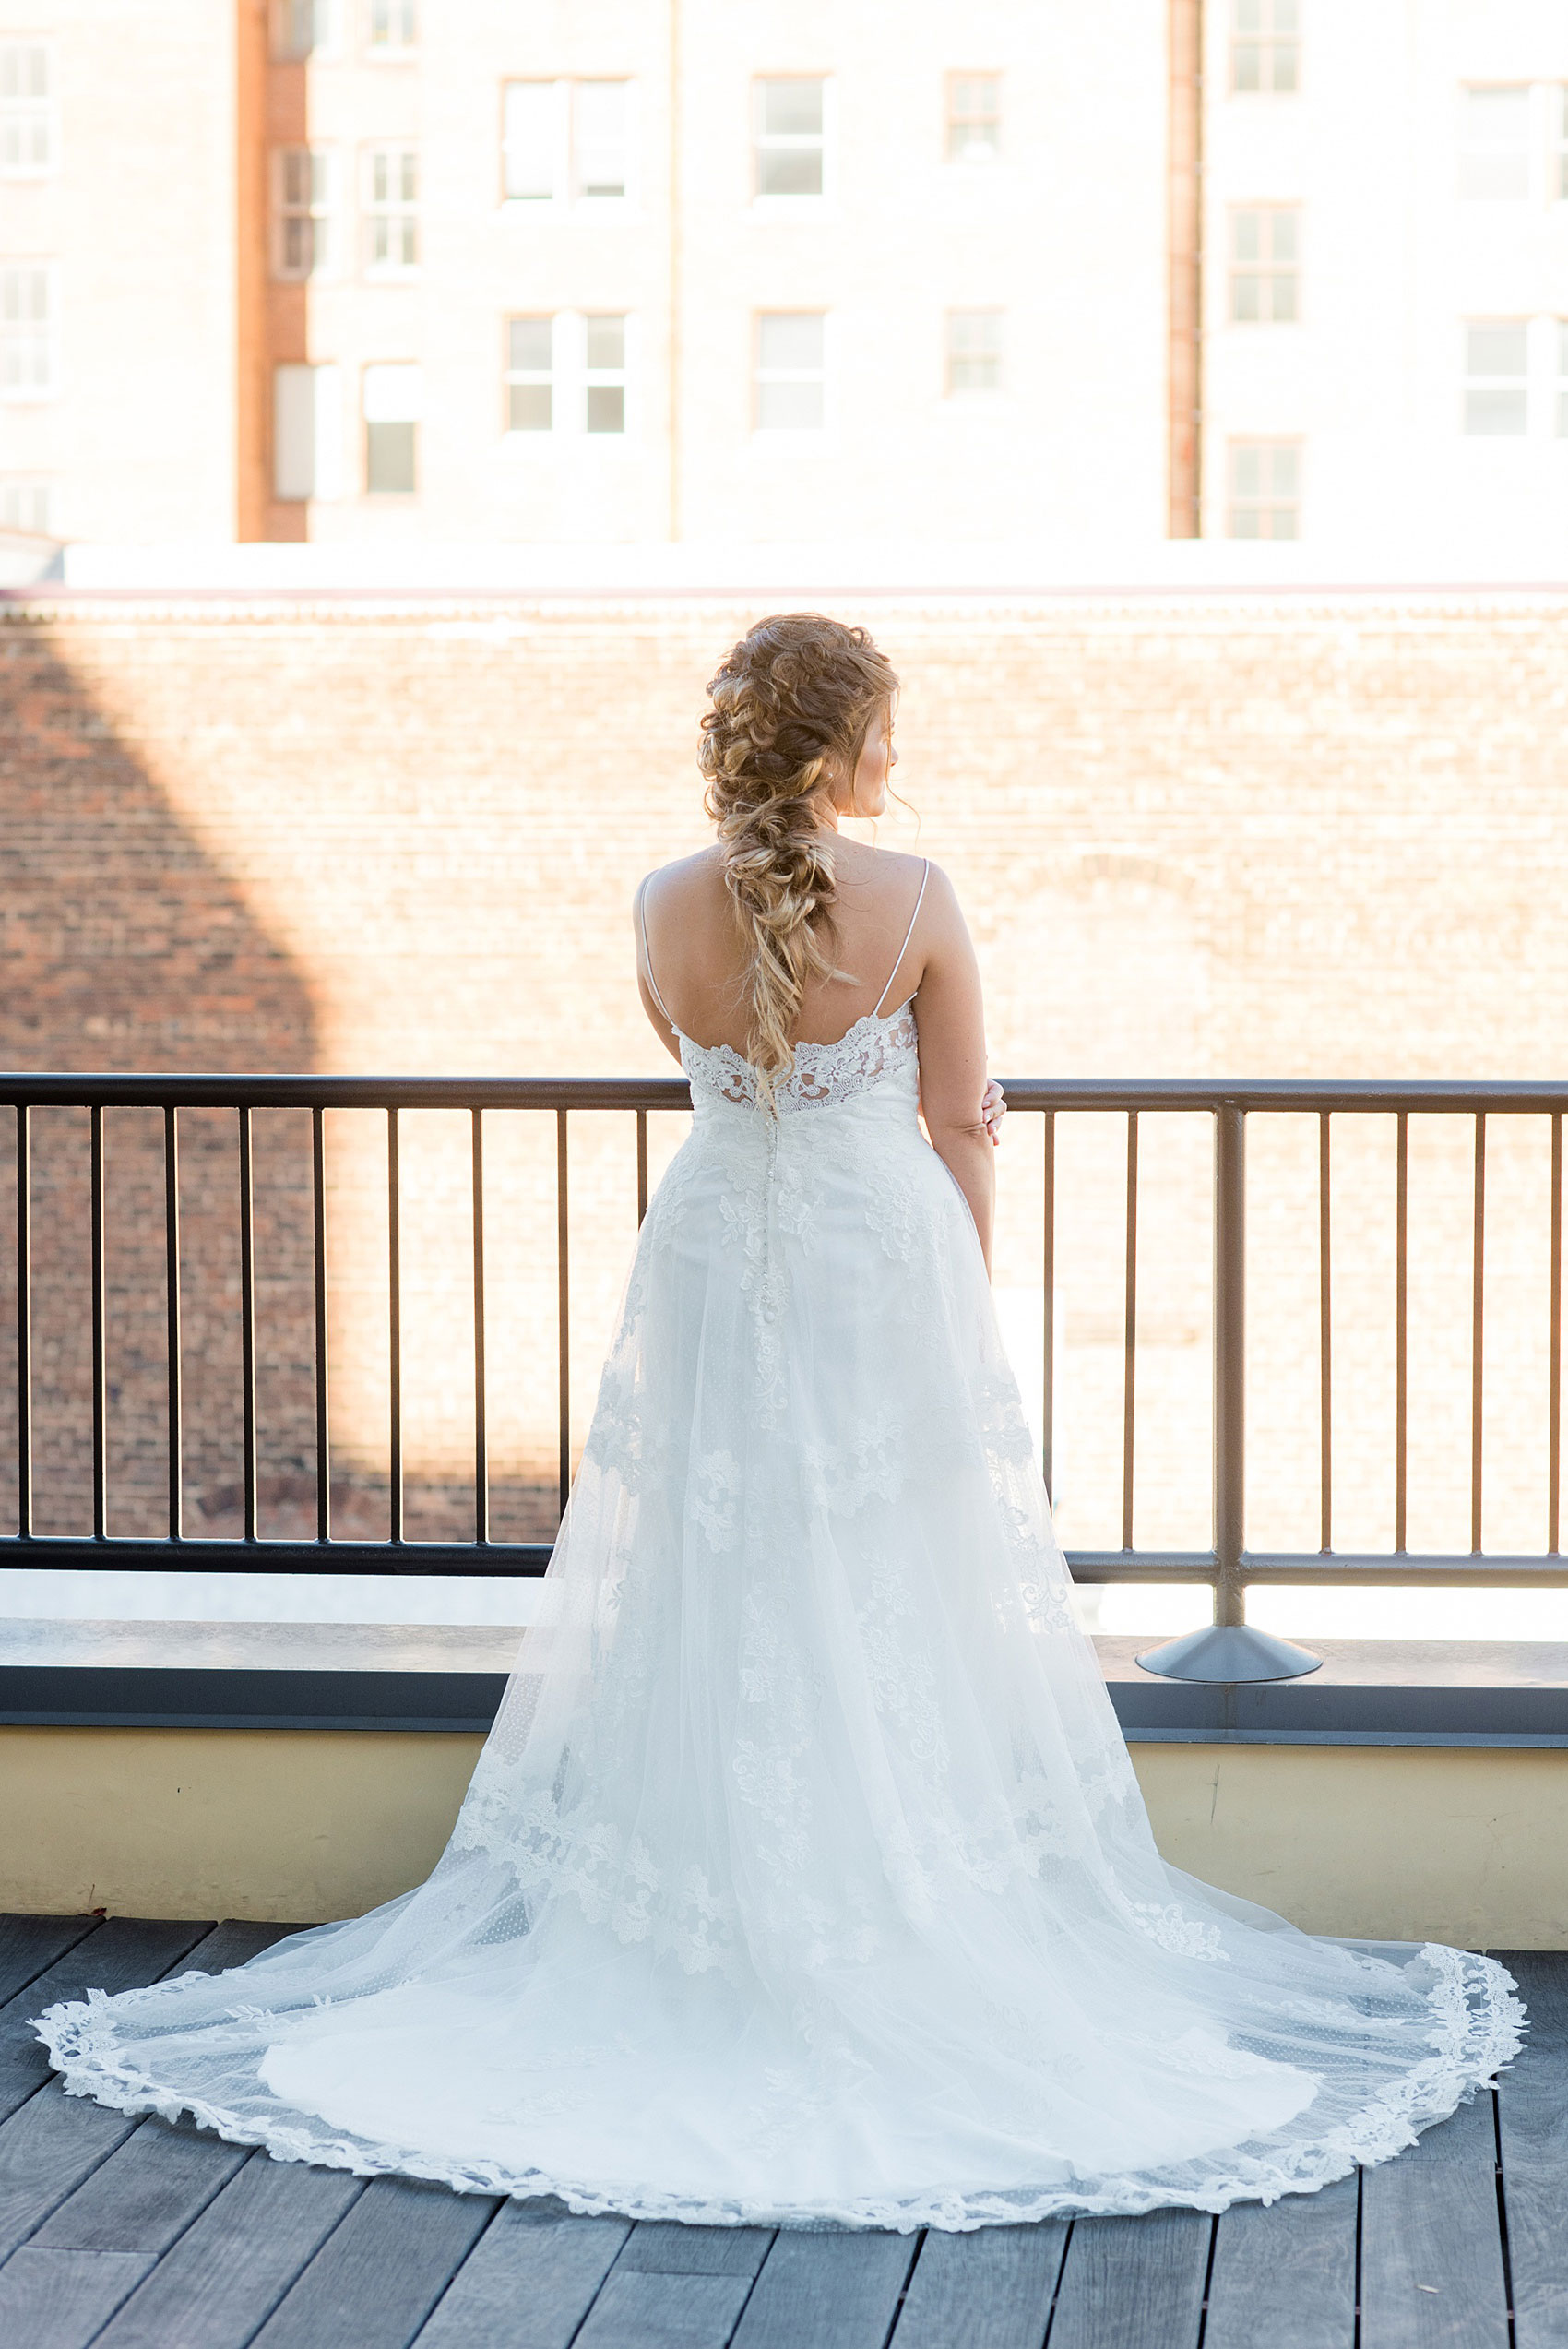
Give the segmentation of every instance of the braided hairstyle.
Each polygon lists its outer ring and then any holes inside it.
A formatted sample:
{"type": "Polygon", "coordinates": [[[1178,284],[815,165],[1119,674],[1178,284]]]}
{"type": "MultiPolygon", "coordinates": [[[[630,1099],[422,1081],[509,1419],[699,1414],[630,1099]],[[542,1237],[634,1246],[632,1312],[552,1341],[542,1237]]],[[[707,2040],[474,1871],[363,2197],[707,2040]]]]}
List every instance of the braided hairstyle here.
{"type": "Polygon", "coordinates": [[[763,619],[731,650],[707,687],[713,704],[703,719],[698,764],[708,782],[704,805],[717,823],[726,882],[747,943],[748,1056],[758,1074],[760,1093],[771,1107],[774,1082],[792,1066],[791,1033],[810,976],[843,976],[833,961],[835,877],[829,838],[818,825],[812,803],[831,760],[840,758],[853,774],[873,717],[898,689],[897,674],[866,632],[811,613],[763,619]]]}

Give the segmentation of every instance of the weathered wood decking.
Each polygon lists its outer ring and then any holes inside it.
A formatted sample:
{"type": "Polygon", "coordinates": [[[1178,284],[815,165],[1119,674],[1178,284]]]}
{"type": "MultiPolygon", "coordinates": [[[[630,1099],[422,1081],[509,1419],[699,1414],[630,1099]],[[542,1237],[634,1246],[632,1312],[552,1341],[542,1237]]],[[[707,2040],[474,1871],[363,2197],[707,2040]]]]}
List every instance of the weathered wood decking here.
{"type": "Polygon", "coordinates": [[[213,1971],[252,1956],[281,1928],[114,1919],[0,1918],[0,2343],[16,2349],[1565,2349],[1568,2329],[1568,1957],[1504,1954],[1532,2010],[1531,2039],[1496,2096],[1483,2095],[1397,2159],[1313,2196],[1235,2207],[1217,2221],[1189,2212],[924,2236],[639,2225],[273,2162],[187,2127],[129,2119],[59,2092],[27,2019],[91,1984],[114,1990],[194,1965],[213,1971]]]}

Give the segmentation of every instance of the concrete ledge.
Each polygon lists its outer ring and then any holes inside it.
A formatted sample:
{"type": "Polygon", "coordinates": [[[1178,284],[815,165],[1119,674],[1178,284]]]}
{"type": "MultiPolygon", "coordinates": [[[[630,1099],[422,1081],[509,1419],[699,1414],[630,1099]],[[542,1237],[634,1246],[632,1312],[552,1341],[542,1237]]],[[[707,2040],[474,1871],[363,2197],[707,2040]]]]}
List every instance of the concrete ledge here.
{"type": "MultiPolygon", "coordinates": [[[[311,1921],[361,1913],[423,1880],[443,1849],[482,1741],[478,1735],[382,1731],[0,1728],[0,1909],[311,1921]]],[[[1561,1829],[1568,1791],[1568,1752],[1546,1749],[1235,1745],[1163,1742],[1132,1747],[1161,1851],[1181,1868],[1277,1910],[1308,1930],[1479,1946],[1568,1949],[1568,1842],[1561,1829]]]]}

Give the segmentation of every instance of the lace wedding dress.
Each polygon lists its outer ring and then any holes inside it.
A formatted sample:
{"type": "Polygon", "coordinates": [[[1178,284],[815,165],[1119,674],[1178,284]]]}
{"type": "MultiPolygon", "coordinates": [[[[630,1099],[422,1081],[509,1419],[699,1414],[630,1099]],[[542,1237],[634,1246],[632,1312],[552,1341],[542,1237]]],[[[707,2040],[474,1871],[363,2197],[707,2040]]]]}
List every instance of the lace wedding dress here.
{"type": "Polygon", "coordinates": [[[290,2158],[663,2220],[950,2228],[1303,2192],[1413,2142],[1516,2050],[1524,2015],[1497,1963],[1448,1948],[1316,1939],[1162,1863],[1092,1649],[1081,1632],[966,1200],[917,1126],[916,1019],[910,1007],[800,1048],[773,1116],[738,1054],[681,1041],[695,1115],[642,1227],[583,1459],[542,1595],[448,1848],[427,1883],[365,1917],[295,1934],[244,1967],[51,2009],[37,2025],[70,2093],[197,2121],[290,2158]]]}

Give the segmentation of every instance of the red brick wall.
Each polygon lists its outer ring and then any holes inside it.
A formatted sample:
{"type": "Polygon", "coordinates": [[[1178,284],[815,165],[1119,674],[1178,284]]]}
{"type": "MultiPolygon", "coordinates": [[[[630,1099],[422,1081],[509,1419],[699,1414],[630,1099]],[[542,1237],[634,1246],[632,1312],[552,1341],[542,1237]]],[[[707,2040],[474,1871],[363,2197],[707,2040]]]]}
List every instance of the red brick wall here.
{"type": "MultiPolygon", "coordinates": [[[[754,610],[719,601],[256,603],[230,601],[14,608],[0,633],[1,1058],[15,1066],[614,1072],[668,1067],[632,988],[627,903],[640,873],[705,837],[693,752],[704,679],[754,610]]],[[[968,907],[987,979],[992,1064],[1004,1073],[1558,1076],[1568,1072],[1564,703],[1568,703],[1568,597],[891,600],[861,611],[903,670],[899,782],[968,907]]],[[[457,1139],[434,1123],[405,1136],[415,1521],[457,1527],[466,1511],[465,1175],[457,1139]]],[[[495,1431],[507,1531],[545,1523],[553,1363],[551,1151],[522,1132],[495,1138],[495,1431]]],[[[192,1119],[185,1142],[191,1371],[186,1456],[204,1529],[232,1528],[235,1461],[232,1134],[192,1119]]],[[[350,1522],[374,1520],[385,1395],[378,1134],[342,1119],[334,1144],[335,1397],[350,1522]]],[[[82,1139],[64,1112],[35,1123],[43,1502],[55,1527],[80,1514],[82,1139]]],[[[161,1298],[145,1236],[161,1181],[156,1133],[113,1133],[119,1530],[157,1523],[162,1471],[161,1298]]],[[[311,1520],[305,1190],[284,1133],[262,1138],[269,1522],[311,1520]]],[[[1150,1212],[1146,1300],[1170,1352],[1146,1471],[1200,1512],[1205,1490],[1204,1218],[1191,1200],[1150,1212]]],[[[578,1431],[631,1233],[629,1139],[585,1126],[573,1155],[584,1234],[574,1275],[578,1431]]],[[[1309,1258],[1293,1243],[1265,1263],[1280,1373],[1255,1422],[1263,1459],[1276,1412],[1279,1489],[1310,1491],[1314,1404],[1293,1330],[1316,1326],[1309,1258]]],[[[1118,1211],[1090,1151],[1083,1177],[1082,1297],[1063,1306],[1079,1397],[1112,1399],[1118,1304],[1109,1286],[1118,1211]]],[[[1516,1397],[1500,1355],[1495,1490],[1534,1496],[1539,1345],[1520,1334],[1516,1397]]],[[[1033,1135],[1010,1137],[1000,1282],[1039,1280],[1033,1135]]],[[[1466,1159],[1462,1137],[1432,1176],[1432,1255],[1464,1251],[1466,1159]]],[[[1371,1144],[1365,1189],[1342,1203],[1347,1249],[1360,1230],[1381,1283],[1386,1174],[1371,1144]]],[[[1496,1274],[1526,1334],[1539,1299],[1533,1240],[1496,1274]]],[[[1463,1311],[1438,1305],[1429,1353],[1445,1377],[1462,1372],[1463,1311]]],[[[1449,1501],[1455,1421],[1439,1398],[1422,1455],[1449,1501]]],[[[1280,1144],[1277,1199],[1296,1216],[1313,1171],[1280,1144]]],[[[1080,1507],[1093,1517],[1108,1499],[1086,1425],[1080,1507]]],[[[1520,1217],[1536,1217],[1534,1159],[1520,1159],[1520,1217]]],[[[1369,1468],[1364,1507],[1381,1521],[1386,1476],[1369,1468]]]]}

